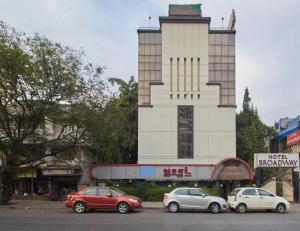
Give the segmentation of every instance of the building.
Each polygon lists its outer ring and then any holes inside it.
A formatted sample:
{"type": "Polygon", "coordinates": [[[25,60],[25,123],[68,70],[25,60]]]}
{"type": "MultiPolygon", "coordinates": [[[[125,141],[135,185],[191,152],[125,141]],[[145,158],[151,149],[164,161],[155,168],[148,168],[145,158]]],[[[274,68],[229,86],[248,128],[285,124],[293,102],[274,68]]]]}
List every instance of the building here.
{"type": "MultiPolygon", "coordinates": [[[[281,118],[277,123],[276,121],[274,127],[276,130],[276,136],[269,140],[269,153],[288,153],[286,154],[294,153],[300,153],[300,115],[295,118],[281,118]]],[[[276,180],[282,182],[282,190],[276,190],[278,191],[282,191],[285,197],[292,201],[299,202],[300,195],[300,191],[299,189],[300,185],[299,174],[299,167],[295,169],[291,168],[285,168],[281,170],[277,169],[274,175],[276,180]]]]}
{"type": "Polygon", "coordinates": [[[253,174],[247,163],[236,158],[235,91],[235,15],[233,10],[228,27],[215,29],[210,27],[211,17],[202,17],[201,4],[192,5],[169,5],[169,15],[159,17],[160,28],[141,28],[137,30],[138,38],[138,165],[110,165],[92,166],[91,171],[92,178],[101,179],[135,179],[158,180],[252,180],[253,174]]]}

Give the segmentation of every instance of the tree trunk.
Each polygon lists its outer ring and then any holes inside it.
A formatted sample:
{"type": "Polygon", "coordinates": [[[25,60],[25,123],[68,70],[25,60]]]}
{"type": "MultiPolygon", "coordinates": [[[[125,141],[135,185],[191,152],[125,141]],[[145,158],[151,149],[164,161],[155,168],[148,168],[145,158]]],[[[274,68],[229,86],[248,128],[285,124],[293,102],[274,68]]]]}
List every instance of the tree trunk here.
{"type": "Polygon", "coordinates": [[[10,166],[1,166],[0,171],[0,204],[8,204],[11,198],[12,194],[12,190],[13,178],[14,172],[12,167],[10,166]]]}

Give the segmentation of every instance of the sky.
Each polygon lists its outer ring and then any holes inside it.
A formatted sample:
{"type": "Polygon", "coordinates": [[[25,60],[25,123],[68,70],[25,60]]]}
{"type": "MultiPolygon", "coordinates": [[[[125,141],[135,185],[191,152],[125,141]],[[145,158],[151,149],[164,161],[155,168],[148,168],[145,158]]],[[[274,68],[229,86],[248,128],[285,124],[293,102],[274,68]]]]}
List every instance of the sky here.
{"type": "Polygon", "coordinates": [[[203,16],[211,17],[211,27],[222,27],[222,17],[224,17],[224,25],[227,25],[231,10],[235,9],[237,18],[236,27],[236,76],[237,98],[237,113],[241,108],[242,101],[245,88],[247,86],[254,105],[257,109],[262,121],[269,125],[273,125],[275,120],[285,117],[295,117],[300,114],[300,57],[300,27],[298,21],[300,14],[300,0],[253,0],[249,1],[239,0],[211,0],[193,1],[173,0],[72,0],[0,0],[0,19],[11,26],[30,35],[37,32],[53,40],[77,49],[83,49],[86,55],[83,61],[107,67],[103,77],[116,77],[127,80],[133,75],[137,78],[137,27],[148,26],[148,17],[151,16],[151,26],[159,26],[158,17],[168,15],[168,4],[176,4],[201,3],[203,16]]]}

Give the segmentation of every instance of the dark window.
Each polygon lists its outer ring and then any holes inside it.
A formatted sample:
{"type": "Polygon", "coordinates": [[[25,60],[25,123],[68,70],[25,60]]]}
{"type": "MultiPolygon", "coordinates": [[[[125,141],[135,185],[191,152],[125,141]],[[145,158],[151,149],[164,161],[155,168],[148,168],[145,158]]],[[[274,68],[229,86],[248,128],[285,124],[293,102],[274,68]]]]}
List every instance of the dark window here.
{"type": "Polygon", "coordinates": [[[187,189],[179,189],[175,191],[175,194],[178,195],[187,195],[188,194],[187,189]]]}
{"type": "Polygon", "coordinates": [[[203,191],[200,189],[194,188],[196,189],[189,189],[189,194],[195,196],[206,196],[207,194],[203,191]]]}
{"type": "Polygon", "coordinates": [[[107,189],[103,189],[101,187],[98,191],[98,193],[100,196],[104,196],[111,195],[111,191],[107,189]]]}
{"type": "Polygon", "coordinates": [[[97,189],[95,188],[88,188],[86,191],[86,195],[97,195],[97,189]]]}
{"type": "Polygon", "coordinates": [[[266,196],[273,197],[273,194],[270,193],[264,190],[260,189],[258,189],[258,194],[261,196],[266,196]]]}
{"type": "Polygon", "coordinates": [[[253,195],[257,196],[256,189],[248,189],[244,190],[245,191],[241,194],[244,195],[253,195]]]}
{"type": "Polygon", "coordinates": [[[178,158],[193,158],[193,106],[178,106],[178,158]]]}

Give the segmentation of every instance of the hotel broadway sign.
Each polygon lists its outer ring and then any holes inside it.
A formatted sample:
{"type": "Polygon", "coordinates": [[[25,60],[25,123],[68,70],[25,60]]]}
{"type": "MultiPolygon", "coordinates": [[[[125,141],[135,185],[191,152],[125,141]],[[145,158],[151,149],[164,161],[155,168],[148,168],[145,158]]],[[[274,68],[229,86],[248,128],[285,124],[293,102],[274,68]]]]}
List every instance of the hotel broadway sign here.
{"type": "Polygon", "coordinates": [[[288,167],[295,168],[299,167],[299,154],[297,153],[256,153],[254,157],[254,168],[265,167],[288,167]]]}

